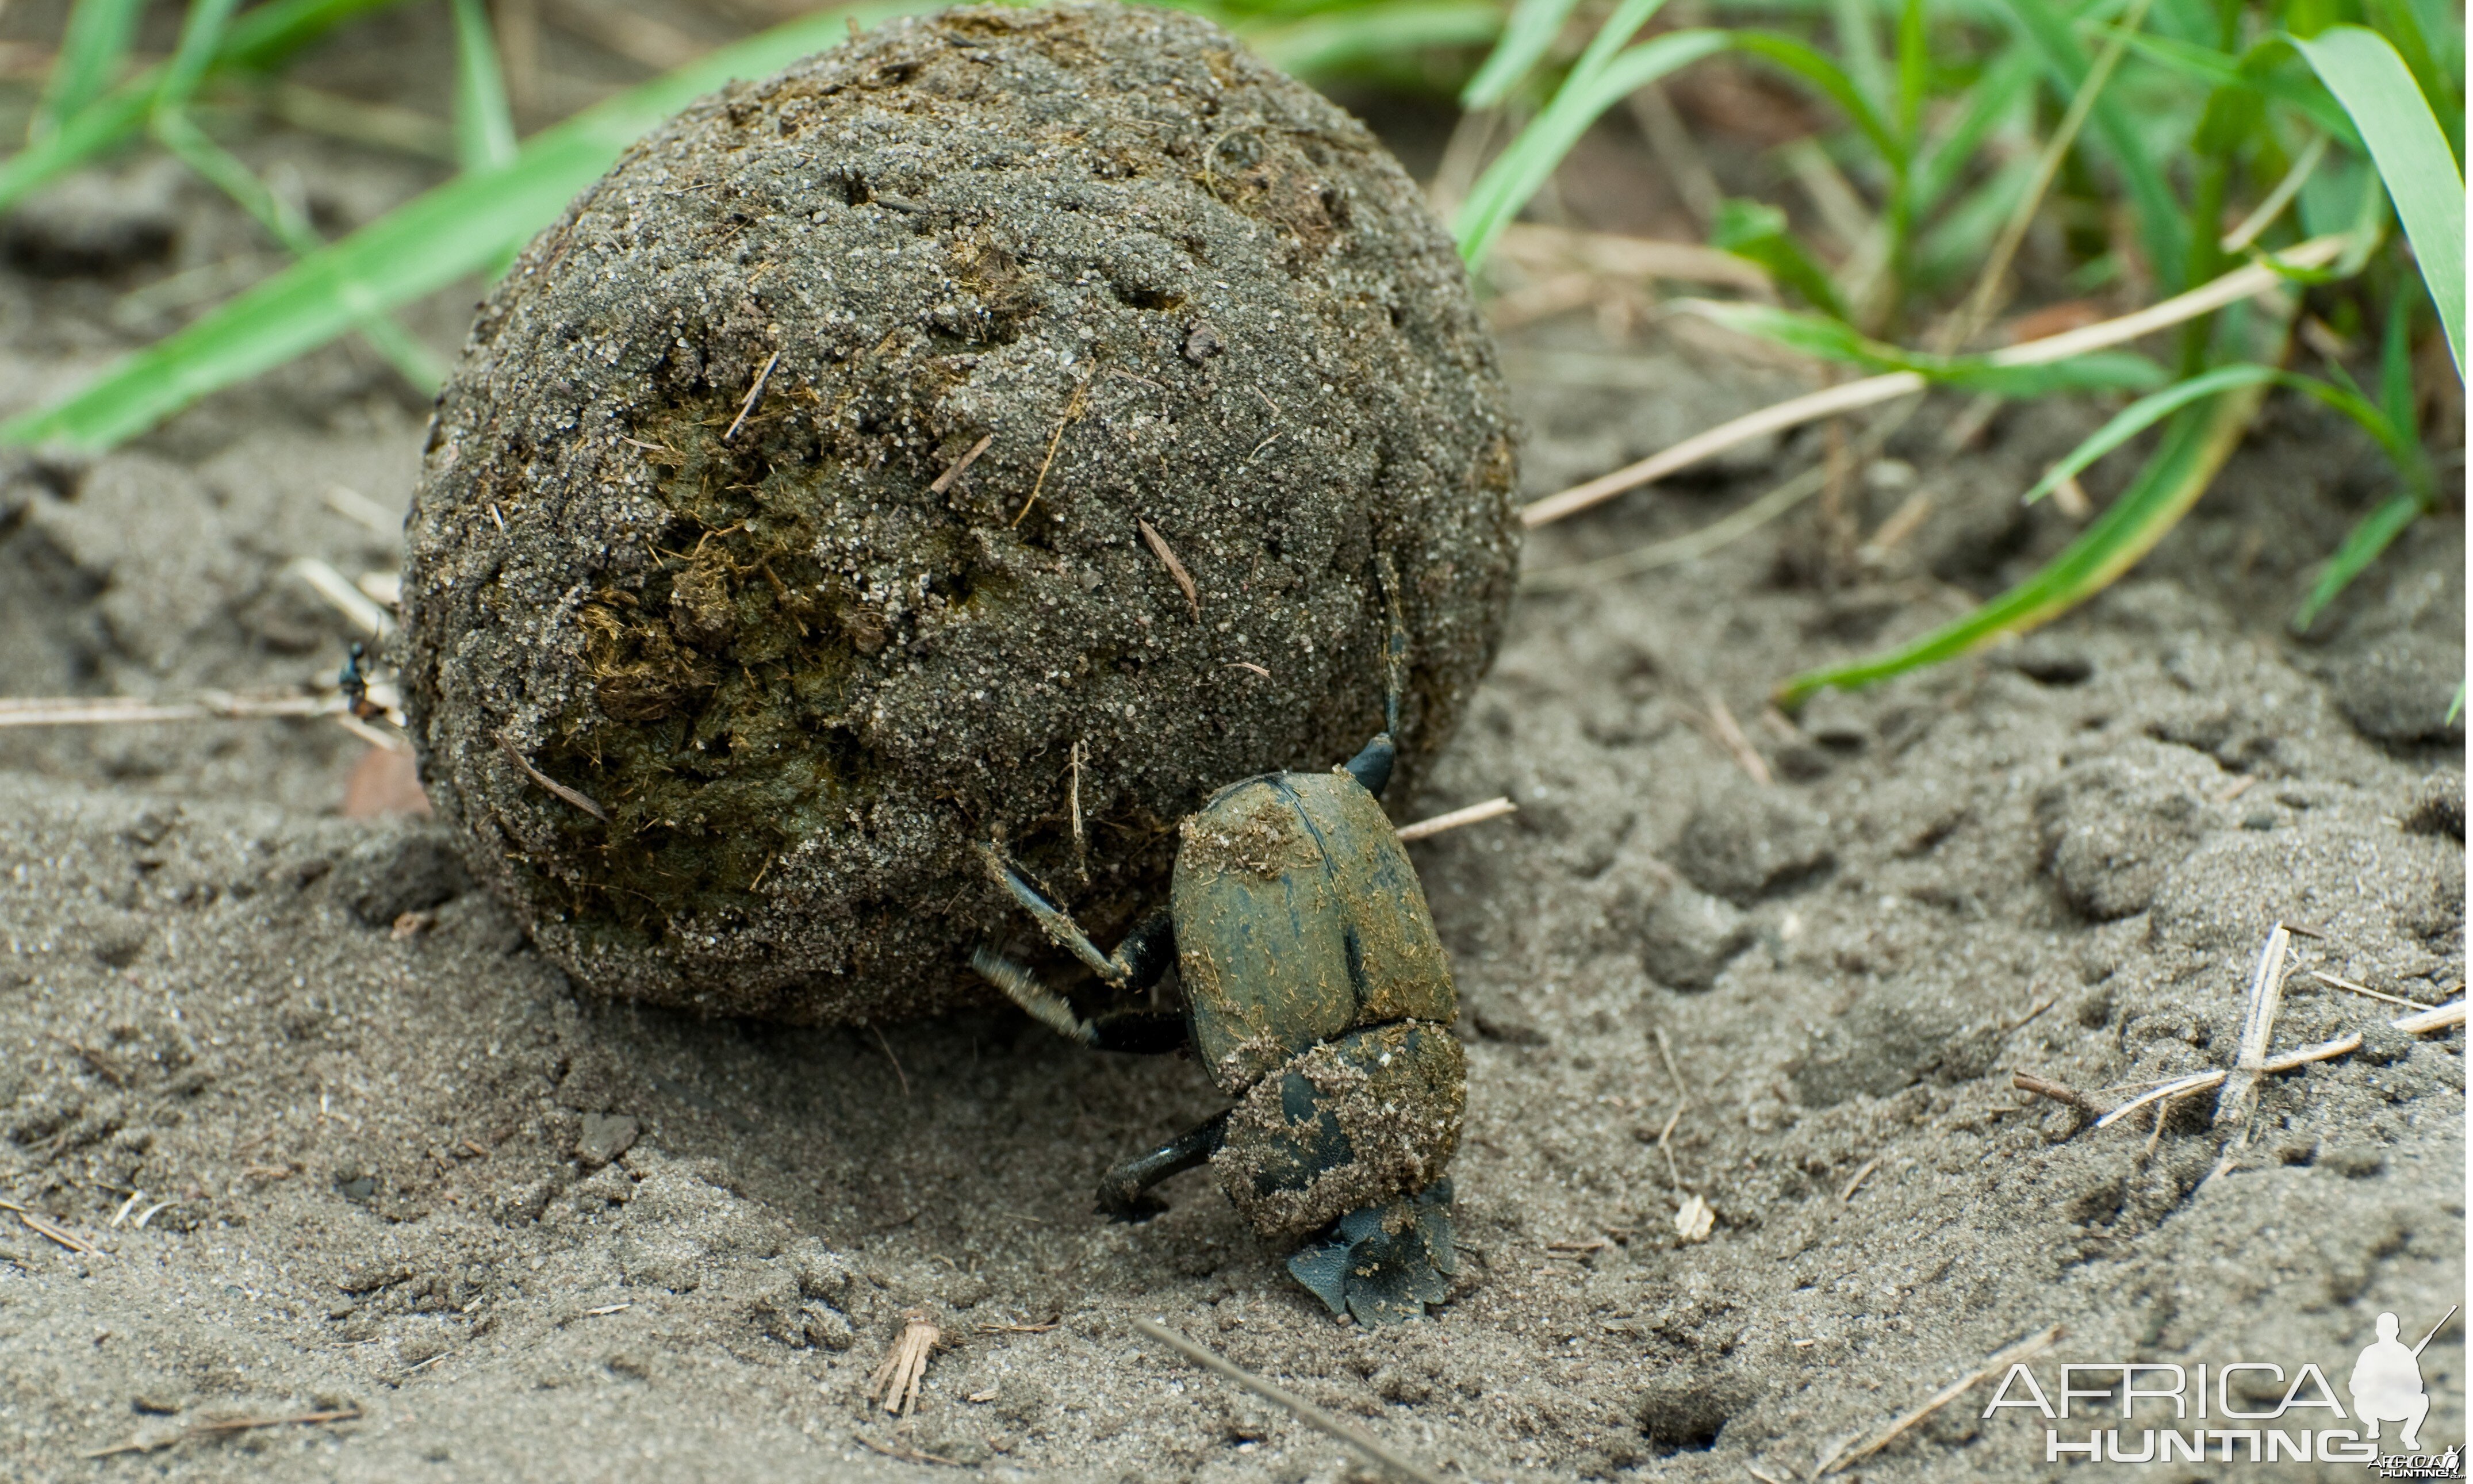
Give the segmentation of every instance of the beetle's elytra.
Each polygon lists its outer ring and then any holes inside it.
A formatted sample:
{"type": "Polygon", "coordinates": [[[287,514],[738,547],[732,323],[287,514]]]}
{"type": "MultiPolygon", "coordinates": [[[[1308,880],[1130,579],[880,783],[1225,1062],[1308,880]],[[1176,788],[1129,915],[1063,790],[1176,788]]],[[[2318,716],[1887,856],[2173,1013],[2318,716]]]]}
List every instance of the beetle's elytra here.
{"type": "Polygon", "coordinates": [[[1181,1012],[1123,1012],[1087,1019],[1020,966],[982,947],[973,964],[1035,1018],[1095,1048],[1155,1053],[1188,1045],[1235,1106],[1175,1139],[1112,1168],[1101,1185],[1100,1210],[1122,1218],[1139,1213],[1151,1185],[1208,1161],[1232,1203],[1265,1236],[1323,1236],[1291,1258],[1289,1270],[1333,1308],[1370,1324],[1420,1314],[1455,1268],[1445,1171],[1457,1145],[1465,1104],[1465,1055],[1451,1028],[1458,1015],[1453,982],[1417,875],[1379,802],[1392,771],[1406,644],[1394,574],[1380,561],[1390,622],[1384,730],[1332,773],[1273,773],[1225,786],[1183,824],[1168,910],[1137,927],[1113,955],[1102,955],[1076,924],[993,845],[982,849],[991,874],[1056,942],[1119,991],[1148,991],[1175,962],[1184,994],[1181,1012]]]}

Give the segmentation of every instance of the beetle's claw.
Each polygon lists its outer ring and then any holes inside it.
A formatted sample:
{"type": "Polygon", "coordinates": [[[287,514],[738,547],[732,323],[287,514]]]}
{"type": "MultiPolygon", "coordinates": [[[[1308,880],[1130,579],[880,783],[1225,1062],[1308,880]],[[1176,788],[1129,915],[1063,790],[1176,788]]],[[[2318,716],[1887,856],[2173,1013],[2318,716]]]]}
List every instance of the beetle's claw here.
{"type": "Polygon", "coordinates": [[[1457,1263],[1450,1209],[1452,1189],[1447,1178],[1412,1197],[1360,1209],[1344,1215],[1322,1238],[1294,1254],[1287,1265],[1292,1275],[1337,1315],[1348,1315],[1368,1328],[1424,1315],[1428,1304],[1441,1302],[1457,1263]]]}

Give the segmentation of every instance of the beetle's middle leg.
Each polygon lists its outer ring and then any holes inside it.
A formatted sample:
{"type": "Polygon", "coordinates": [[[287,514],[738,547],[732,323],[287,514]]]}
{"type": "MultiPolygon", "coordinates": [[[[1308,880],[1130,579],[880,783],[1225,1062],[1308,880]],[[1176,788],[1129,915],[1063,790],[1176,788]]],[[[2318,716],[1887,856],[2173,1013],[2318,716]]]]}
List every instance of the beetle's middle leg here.
{"type": "Polygon", "coordinates": [[[1387,551],[1375,555],[1379,578],[1387,610],[1388,629],[1383,659],[1384,684],[1384,730],[1370,741],[1343,768],[1379,800],[1386,790],[1396,754],[1405,680],[1408,643],[1396,571],[1387,551]]]}
{"type": "Polygon", "coordinates": [[[1165,913],[1158,914],[1130,931],[1114,955],[1102,954],[1068,914],[1053,903],[992,843],[979,846],[981,859],[992,876],[1036,920],[1051,941],[1086,964],[1104,982],[1117,989],[1147,991],[1176,957],[1172,922],[1165,913]]]}

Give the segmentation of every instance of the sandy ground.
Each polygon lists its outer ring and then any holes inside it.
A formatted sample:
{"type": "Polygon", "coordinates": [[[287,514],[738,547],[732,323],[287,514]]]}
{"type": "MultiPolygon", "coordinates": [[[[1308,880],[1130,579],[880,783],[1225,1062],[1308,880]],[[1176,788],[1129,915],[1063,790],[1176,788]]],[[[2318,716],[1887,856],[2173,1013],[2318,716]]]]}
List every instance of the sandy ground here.
{"type": "MultiPolygon", "coordinates": [[[[2073,528],[2014,497],[2093,414],[2018,409],[1955,455],[1940,439],[1956,405],[1930,407],[1849,485],[1857,530],[1927,494],[1923,524],[1852,571],[1816,564],[1807,513],[1685,566],[1520,600],[1501,658],[1416,813],[1510,793],[1519,816],[1413,848],[1462,986],[1471,1113],[1455,1172],[1468,1261],[1433,1320],[1370,1333],[1333,1324],[1200,1176],[1171,1183],[1164,1216],[1125,1227],[1088,1214],[1096,1172],[1214,1106],[1197,1067],[1082,1054],[1009,1012],[828,1032],[630,1010],[578,992],[446,860],[437,826],[339,812],[362,745],[329,723],[264,721],[0,733],[0,1195],[92,1252],[0,1218],[0,1472],[18,1478],[379,1479],[992,1476],[1299,1481],[1362,1477],[1337,1444],[1164,1353],[1130,1327],[1156,1316],[1458,1477],[1796,1478],[2013,1341],[2060,1325],[2041,1384],[2065,1361],[2317,1364],[2339,1387],[2385,1310],[2414,1339],[2464,1294],[2464,1035],[2393,1031],[2395,1008],[2293,975],[2273,1048],[2361,1034],[2356,1052],[2263,1079],[2247,1119],[2214,1127],[2207,1094],[2106,1129],[2010,1084],[2021,1069],[2121,1102],[2134,1087],[2231,1063],[2250,971],[2272,922],[2306,924],[2297,964],[2412,1000],[2461,993],[2462,731],[2439,720],[2464,659],[2461,520],[2423,524],[2306,644],[2280,630],[2309,566],[2381,490],[2369,449],[2311,411],[2279,407],[2195,517],[2103,599],[2025,642],[1773,723],[1761,699],[1782,674],[1914,632],[2029,569],[2073,528]],[[913,1418],[871,1410],[867,1383],[913,1308],[943,1330],[913,1418]],[[1777,780],[1757,784],[1711,719],[1721,702],[1777,780]],[[331,1419],[216,1437],[183,1429],[307,1414],[331,1419]],[[1696,1196],[1715,1222],[1687,1243],[1673,1216],[1696,1196]]],[[[391,514],[408,497],[423,419],[366,351],[339,346],[94,462],[0,465],[0,676],[11,694],[169,694],[324,679],[348,632],[284,567],[306,555],[351,572],[391,569],[398,549],[336,486],[391,514]]],[[[127,294],[250,249],[244,224],[145,165],[20,219],[0,288],[0,408],[12,410],[163,323],[127,294]],[[177,223],[176,246],[31,274],[28,233],[111,232],[112,213],[177,223]]],[[[1800,385],[1688,341],[1571,319],[1525,330],[1508,345],[1540,494],[1800,385]]],[[[1526,555],[1535,575],[1699,526],[1817,455],[1817,433],[1542,534],[1526,555]]],[[[1891,1481],[2053,1477],[2032,1412],[1981,1419],[1982,1388],[1837,1477],[1891,1481]]],[[[348,221],[418,185],[419,174],[280,139],[348,221]]],[[[2423,1352],[2429,1447],[2464,1442],[2461,1314],[2423,1352]]],[[[2362,1477],[2359,1463],[2134,1470],[2141,1478],[2362,1477]]],[[[2253,1409],[2281,1395],[2249,1371],[2229,1395],[2253,1409]]]]}

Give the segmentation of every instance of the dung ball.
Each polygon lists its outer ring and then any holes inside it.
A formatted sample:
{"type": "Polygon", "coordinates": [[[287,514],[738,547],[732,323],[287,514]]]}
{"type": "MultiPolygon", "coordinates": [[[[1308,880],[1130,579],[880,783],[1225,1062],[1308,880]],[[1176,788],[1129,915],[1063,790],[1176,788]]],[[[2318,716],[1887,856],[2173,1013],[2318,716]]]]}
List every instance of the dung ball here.
{"type": "Polygon", "coordinates": [[[1362,125],[1197,17],[1124,7],[969,8],[901,23],[696,104],[636,146],[522,254],[484,303],[432,424],[410,524],[402,682],[422,776],[475,874],[512,902],[542,950],[587,985],[620,997],[805,1021],[872,1021],[990,998],[965,966],[972,945],[1024,940],[1027,923],[986,877],[973,847],[994,838],[1043,878],[1103,945],[1163,901],[1180,820],[1223,783],[1269,770],[1331,768],[1382,726],[1383,556],[1396,567],[1412,649],[1395,806],[1452,728],[1494,652],[1516,573],[1515,446],[1497,365],[1457,258],[1411,182],[1362,125]]]}

